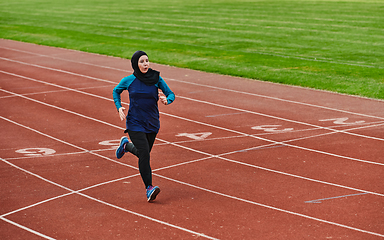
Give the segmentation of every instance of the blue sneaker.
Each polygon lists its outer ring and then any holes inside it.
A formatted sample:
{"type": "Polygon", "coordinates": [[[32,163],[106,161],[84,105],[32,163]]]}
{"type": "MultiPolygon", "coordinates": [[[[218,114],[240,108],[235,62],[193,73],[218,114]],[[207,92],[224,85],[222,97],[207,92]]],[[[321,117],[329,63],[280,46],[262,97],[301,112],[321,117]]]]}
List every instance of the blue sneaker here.
{"type": "Polygon", "coordinates": [[[160,188],[158,186],[152,187],[154,186],[149,186],[146,191],[147,201],[150,202],[151,202],[156,199],[156,197],[159,193],[160,192],[160,188]]]}
{"type": "Polygon", "coordinates": [[[130,142],[129,141],[127,137],[122,137],[120,141],[120,144],[116,151],[116,157],[119,159],[123,157],[126,151],[125,150],[125,145],[130,142]]]}

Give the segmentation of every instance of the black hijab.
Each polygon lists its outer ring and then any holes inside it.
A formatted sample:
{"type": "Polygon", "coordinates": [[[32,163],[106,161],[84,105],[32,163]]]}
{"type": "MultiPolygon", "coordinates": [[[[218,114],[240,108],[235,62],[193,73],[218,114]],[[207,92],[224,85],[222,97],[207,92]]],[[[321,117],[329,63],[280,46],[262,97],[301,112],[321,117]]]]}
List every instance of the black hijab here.
{"type": "Polygon", "coordinates": [[[138,66],[138,61],[140,57],[144,55],[148,56],[145,52],[141,51],[136,51],[133,55],[131,59],[131,62],[133,70],[134,70],[133,75],[145,84],[149,86],[151,86],[155,84],[159,81],[159,76],[160,72],[157,71],[150,68],[148,70],[145,74],[141,72],[138,66]]]}

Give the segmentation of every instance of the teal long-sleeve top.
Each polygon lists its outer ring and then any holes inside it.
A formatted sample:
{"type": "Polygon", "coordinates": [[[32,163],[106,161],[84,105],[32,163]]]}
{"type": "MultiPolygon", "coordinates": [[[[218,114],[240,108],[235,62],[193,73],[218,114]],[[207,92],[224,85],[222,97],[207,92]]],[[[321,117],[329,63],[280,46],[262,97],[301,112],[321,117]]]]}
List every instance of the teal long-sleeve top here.
{"type": "Polygon", "coordinates": [[[117,110],[122,107],[120,94],[126,89],[129,93],[129,100],[130,102],[129,109],[126,120],[126,126],[127,130],[149,133],[158,132],[160,127],[158,104],[159,97],[158,94],[158,89],[161,89],[167,99],[168,104],[170,104],[175,100],[175,96],[162,77],[159,77],[159,81],[155,85],[149,86],[146,85],[132,74],[122,79],[118,85],[113,90],[113,98],[117,110]]]}

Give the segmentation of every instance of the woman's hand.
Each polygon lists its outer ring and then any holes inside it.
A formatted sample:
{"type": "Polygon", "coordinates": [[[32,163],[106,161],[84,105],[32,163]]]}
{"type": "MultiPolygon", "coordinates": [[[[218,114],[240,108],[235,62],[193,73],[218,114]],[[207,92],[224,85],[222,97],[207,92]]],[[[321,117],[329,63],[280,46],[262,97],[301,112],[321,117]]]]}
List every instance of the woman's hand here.
{"type": "Polygon", "coordinates": [[[161,92],[159,92],[159,98],[161,102],[165,105],[169,104],[168,103],[166,96],[161,92]]]}
{"type": "Polygon", "coordinates": [[[119,110],[119,115],[122,122],[126,117],[126,114],[124,112],[125,108],[124,107],[120,107],[119,110]]]}

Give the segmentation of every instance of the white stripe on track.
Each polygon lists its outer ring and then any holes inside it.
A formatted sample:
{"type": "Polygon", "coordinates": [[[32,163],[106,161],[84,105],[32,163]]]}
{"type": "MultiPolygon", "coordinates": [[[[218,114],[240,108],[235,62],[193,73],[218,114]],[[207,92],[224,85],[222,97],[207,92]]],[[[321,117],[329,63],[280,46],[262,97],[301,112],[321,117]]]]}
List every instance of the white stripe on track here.
{"type": "MultiPolygon", "coordinates": [[[[347,131],[342,131],[307,123],[288,119],[260,113],[256,112],[228,106],[223,105],[195,99],[190,98],[181,96],[177,96],[188,100],[206,104],[234,110],[258,115],[266,117],[280,120],[309,126],[338,132],[356,136],[361,137],[370,138],[372,139],[384,141],[384,139],[376,138],[368,136],[357,134],[351,133],[347,131]]],[[[66,87],[51,83],[46,82],[31,78],[12,73],[7,72],[0,70],[0,72],[6,74],[25,79],[49,85],[84,94],[92,96],[106,100],[111,100],[111,99],[92,94],[82,91],[66,87]]],[[[346,113],[358,115],[366,117],[377,118],[384,120],[384,118],[373,116],[348,112],[344,112],[346,113]]],[[[102,81],[107,81],[116,84],[107,80],[99,79],[102,81]]],[[[89,77],[92,79],[97,80],[97,78],[89,77]]],[[[64,71],[66,73],[71,74],[73,73],[64,71]]],[[[18,63],[22,63],[23,62],[15,61],[18,63]]],[[[163,114],[168,115],[168,114],[163,112],[163,114]]],[[[55,70],[50,68],[49,68],[49,70],[55,70]]],[[[333,110],[332,108],[327,110],[333,110]]],[[[243,91],[239,93],[244,93],[243,91]]],[[[202,86],[204,85],[198,84],[202,86]]],[[[224,89],[218,88],[222,90],[224,89]]]]}
{"type": "Polygon", "coordinates": [[[19,61],[5,58],[1,57],[0,58],[2,60],[4,60],[13,62],[21,64],[28,65],[34,67],[41,68],[45,69],[62,73],[70,74],[76,76],[80,77],[94,80],[104,82],[110,83],[114,83],[114,84],[116,83],[109,80],[97,78],[81,74],[70,72],[64,70],[47,67],[39,65],[34,64],[26,63],[19,61]]]}
{"type": "MultiPolygon", "coordinates": [[[[227,91],[259,97],[292,103],[302,105],[319,108],[351,114],[368,117],[384,119],[376,116],[362,114],[328,107],[300,102],[264,95],[246,92],[229,89],[218,87],[203,84],[195,83],[188,82],[171,78],[163,78],[172,81],[180,82],[185,84],[196,85],[201,87],[205,87],[210,88],[227,91]]],[[[70,62],[91,66],[101,68],[109,69],[123,72],[127,72],[127,70],[111,67],[84,62],[65,59],[48,55],[39,54],[22,50],[5,47],[0,46],[0,48],[8,49],[9,50],[16,51],[29,54],[34,55],[70,62]]],[[[31,65],[30,63],[23,62],[11,59],[5,58],[0,58],[1,59],[9,61],[14,61],[20,63],[20,64],[31,65]]],[[[358,98],[367,99],[378,101],[383,101],[378,99],[372,99],[358,96],[348,95],[349,96],[358,98]]],[[[69,49],[65,49],[66,51],[73,52],[81,52],[79,51],[69,49]]],[[[303,88],[298,86],[288,86],[295,88],[303,88]]],[[[44,68],[44,66],[38,65],[33,66],[44,68]]],[[[270,82],[270,84],[279,84],[270,82]]],[[[106,81],[107,80],[99,79],[102,81],[106,81]]],[[[50,70],[54,70],[53,68],[49,68],[50,70]]],[[[71,74],[71,72],[67,72],[65,73],[71,74]]],[[[98,55],[97,53],[93,55],[98,55]]],[[[317,91],[322,91],[321,89],[317,91]]],[[[116,83],[117,82],[111,82],[116,83]]],[[[339,94],[342,95],[344,94],[339,94]]]]}
{"type": "Polygon", "coordinates": [[[183,182],[166,177],[163,176],[155,173],[156,176],[184,185],[215,194],[221,196],[239,201],[255,205],[269,209],[285,213],[304,218],[324,223],[344,228],[364,233],[381,237],[384,237],[384,235],[382,234],[377,233],[364,230],[349,226],[333,222],[302,214],[282,209],[263,204],[254,202],[249,200],[243,199],[226,194],[215,191],[194,185],[183,182]]]}
{"type": "MultiPolygon", "coordinates": [[[[318,153],[350,160],[384,166],[384,163],[380,163],[349,157],[331,153],[326,152],[314,149],[307,148],[299,146],[271,140],[253,135],[250,135],[245,133],[230,129],[209,124],[205,123],[166,113],[162,112],[162,114],[176,118],[195,123],[227,131],[241,135],[248,136],[261,140],[277,144],[281,144],[286,146],[300,149],[304,150],[318,153]]],[[[18,96],[32,101],[70,113],[88,119],[113,127],[117,127],[115,125],[90,117],[71,111],[49,104],[15,93],[2,89],[0,91],[6,92],[12,95],[18,96]]],[[[0,72],[12,75],[18,77],[37,82],[54,86],[79,93],[102,99],[109,101],[114,101],[111,99],[107,98],[77,90],[66,87],[61,86],[56,84],[46,83],[42,81],[19,75],[6,72],[0,70],[0,72]]],[[[328,130],[339,133],[351,134],[351,133],[344,131],[318,126],[310,124],[305,124],[310,126],[328,130]]],[[[219,104],[213,104],[216,105],[221,106],[232,109],[236,109],[236,108],[227,107],[219,104]]],[[[251,111],[242,110],[251,113],[258,114],[251,111]]],[[[124,130],[124,128],[118,127],[119,129],[124,130]]],[[[362,138],[366,136],[361,135],[362,138]]],[[[355,133],[351,135],[356,135],[355,133]]],[[[241,109],[237,109],[239,111],[241,109]]]]}
{"type": "MultiPolygon", "coordinates": [[[[280,120],[309,126],[317,128],[324,129],[336,132],[343,133],[360,137],[373,139],[376,140],[384,141],[384,139],[378,138],[373,137],[359,134],[351,133],[345,130],[343,131],[330,128],[307,123],[274,116],[270,115],[242,109],[223,105],[195,99],[190,98],[181,96],[177,96],[188,100],[206,104],[238,111],[243,112],[249,113],[266,117],[280,120]]],[[[110,101],[111,99],[96,95],[75,89],[70,88],[47,82],[27,77],[12,73],[7,72],[0,70],[0,72],[6,74],[40,83],[53,86],[67,90],[72,91],[91,96],[110,101]]],[[[366,117],[372,117],[374,116],[364,115],[366,117]]],[[[171,115],[163,112],[162,114],[167,115],[171,115]]],[[[384,118],[376,117],[374,118],[384,119],[384,118]]],[[[107,81],[106,79],[102,81],[107,81]]],[[[114,83],[113,81],[109,83],[114,83]]],[[[93,79],[95,78],[90,77],[93,79]]]]}
{"type": "MultiPolygon", "coordinates": [[[[380,117],[358,113],[323,106],[306,103],[290,100],[258,94],[235,90],[219,87],[202,84],[188,82],[181,80],[170,78],[163,77],[165,79],[191,85],[195,85],[201,87],[205,87],[209,88],[237,93],[269,99],[291,103],[301,105],[329,110],[334,111],[372,118],[376,118],[384,120],[384,117],[380,117]]],[[[49,58],[86,65],[101,68],[110,69],[123,72],[127,72],[127,70],[110,67],[83,62],[70,60],[62,58],[54,57],[47,55],[38,54],[21,50],[4,47],[2,47],[10,50],[17,51],[34,55],[43,56],[49,58]]],[[[26,65],[31,65],[31,64],[24,62],[19,61],[6,58],[0,58],[1,59],[11,61],[26,65]]],[[[347,96],[358,98],[369,99],[363,97],[349,95],[347,96]]],[[[368,98],[372,100],[381,102],[383,100],[377,99],[372,99],[368,98]]],[[[298,86],[288,86],[295,88],[303,88],[298,86]]],[[[43,66],[35,65],[33,66],[37,67],[46,68],[43,66]]],[[[79,51],[73,50],[66,50],[66,51],[75,52],[79,51]]],[[[73,74],[71,72],[67,72],[63,70],[60,70],[69,74],[73,74]]],[[[118,83],[110,81],[110,83],[118,84],[118,83]]],[[[100,79],[100,81],[105,81],[107,80],[100,79]]],[[[280,84],[274,83],[269,83],[278,85],[280,84]]],[[[56,69],[50,68],[51,71],[56,69]]]]}
{"type": "MultiPolygon", "coordinates": [[[[333,222],[298,213],[278,208],[263,204],[240,198],[222,193],[208,189],[184,182],[175,179],[169,178],[159,174],[154,173],[156,176],[184,185],[217,195],[229,198],[234,200],[252,204],[255,205],[273,210],[289,214],[316,221],[352,230],[368,234],[377,236],[384,237],[384,235],[378,233],[372,232],[333,222]]],[[[63,188],[71,192],[67,194],[61,195],[57,197],[49,199],[52,200],[72,194],[77,194],[103,204],[134,215],[165,225],[178,229],[203,237],[210,239],[216,239],[206,235],[182,228],[175,225],[140,214],[120,207],[103,201],[84,194],[79,191],[75,191],[61,185],[53,182],[29,171],[15,165],[1,158],[0,160],[18,169],[34,176],[42,180],[63,188]]],[[[0,116],[3,119],[33,131],[39,133],[39,131],[33,129],[0,116]]],[[[26,207],[28,208],[47,202],[48,200],[26,207]]],[[[89,189],[90,187],[82,189],[82,191],[89,189]]],[[[102,156],[104,159],[110,159],[106,157],[102,156]]],[[[5,219],[2,215],[0,219],[5,219]]],[[[42,134],[45,136],[49,136],[50,135],[42,134]]],[[[236,162],[238,161],[228,160],[231,161],[236,162]]],[[[113,181],[118,181],[122,179],[120,179],[113,181]]],[[[99,186],[95,185],[91,187],[99,186]]]]}
{"type": "MultiPolygon", "coordinates": [[[[18,95],[21,96],[23,95],[18,95]]],[[[176,181],[178,180],[173,180],[176,181]]],[[[36,101],[35,99],[34,101],[36,101]]],[[[184,184],[186,184],[185,182],[184,184]]],[[[233,198],[235,198],[234,196],[233,198]]],[[[57,108],[57,107],[56,106],[56,108],[57,108]]],[[[210,190],[209,189],[209,191],[210,191],[210,190]]],[[[284,209],[284,211],[285,211],[285,210],[284,209]]],[[[364,231],[364,230],[363,229],[363,231],[364,231]]],[[[381,236],[381,235],[380,234],[380,236],[381,236]]]]}
{"type": "MultiPolygon", "coordinates": [[[[172,81],[203,87],[224,91],[236,93],[257,97],[274,100],[284,102],[300,105],[306,106],[323,109],[333,111],[345,113],[353,115],[361,116],[370,118],[374,118],[382,120],[384,120],[384,117],[380,117],[371,115],[363,114],[349,111],[333,108],[317,105],[301,102],[290,100],[264,95],[235,90],[203,84],[197,83],[188,82],[171,78],[163,78],[172,81]]],[[[360,98],[365,99],[365,98],[360,97],[351,95],[350,97],[360,98]]],[[[373,99],[369,99],[380,102],[383,100],[373,99]]],[[[289,87],[296,88],[300,88],[302,87],[294,86],[290,86],[289,87]]],[[[269,83],[272,84],[277,84],[275,83],[269,83]]],[[[322,90],[318,90],[316,91],[320,91],[322,90]]],[[[339,93],[335,93],[333,94],[337,94],[339,93]]]]}
{"type": "MultiPolygon", "coordinates": [[[[267,171],[284,175],[301,179],[324,184],[338,187],[356,191],[368,193],[379,196],[384,196],[384,194],[373,192],[341,185],[319,180],[309,178],[297,175],[271,169],[265,168],[259,166],[248,164],[242,162],[224,158],[218,155],[215,155],[187,147],[160,139],[159,140],[178,147],[208,156],[220,158],[220,159],[247,166],[256,168],[267,171]]],[[[48,106],[53,107],[60,110],[61,109],[64,111],[78,116],[97,121],[97,122],[123,130],[123,128],[105,122],[94,118],[85,116],[81,114],[64,109],[32,99],[20,95],[20,97],[48,106]]],[[[97,154],[89,151],[85,149],[63,141],[57,139],[57,140],[84,151],[90,152],[92,154],[106,159],[115,162],[119,164],[128,166],[132,168],[137,169],[136,168],[108,158],[102,155],[97,154]]],[[[356,161],[373,164],[380,165],[384,165],[384,164],[346,157],[328,153],[311,150],[314,152],[322,153],[324,154],[356,161]]],[[[270,140],[264,140],[274,144],[279,145],[292,146],[296,148],[307,150],[307,149],[293,145],[288,144],[283,142],[279,142],[270,140]]],[[[265,139],[243,133],[233,130],[227,130],[242,135],[256,138],[261,140],[265,139]]],[[[224,130],[226,129],[212,125],[203,123],[200,124],[224,130]]],[[[7,119],[0,116],[3,119],[14,123],[23,126],[15,122],[7,119]]],[[[195,121],[183,118],[181,119],[188,121],[196,122],[195,121]]],[[[25,127],[38,133],[39,132],[28,127],[25,127]]],[[[54,138],[46,134],[41,133],[47,137],[54,138]]],[[[1,92],[5,90],[0,89],[1,92]]],[[[6,92],[12,94],[12,92],[6,92]]],[[[176,118],[181,118],[180,116],[176,118]]]]}
{"type": "Polygon", "coordinates": [[[308,126],[320,129],[323,129],[335,132],[349,134],[347,135],[352,135],[364,138],[368,138],[381,141],[384,141],[384,139],[380,138],[377,138],[369,136],[352,133],[348,132],[350,130],[337,130],[329,127],[325,127],[313,124],[297,121],[279,117],[247,110],[234,107],[231,107],[206,101],[194,99],[186,97],[178,96],[180,98],[187,99],[185,100],[193,101],[201,103],[218,107],[237,111],[248,113],[265,117],[279,120],[294,123],[308,126]]]}
{"type": "MultiPolygon", "coordinates": [[[[195,238],[204,237],[202,238],[213,239],[218,239],[201,233],[200,233],[181,227],[150,217],[121,207],[114,205],[92,197],[91,196],[80,193],[77,193],[80,195],[84,197],[88,198],[92,200],[100,203],[117,209],[131,214],[136,216],[150,220],[150,221],[165,225],[170,227],[198,236],[195,238]]],[[[371,233],[371,235],[375,235],[375,233],[371,233]]]]}
{"type": "MultiPolygon", "coordinates": [[[[218,129],[227,131],[245,136],[253,137],[254,138],[265,141],[270,142],[274,144],[279,144],[291,147],[309,151],[318,153],[346,159],[361,162],[378,165],[384,165],[383,163],[374,162],[360,159],[353,158],[335,154],[330,153],[302,147],[285,143],[286,142],[280,142],[267,139],[256,136],[225,128],[192,120],[190,119],[169,114],[165,114],[167,115],[176,118],[206,126],[212,127],[218,129]]],[[[22,95],[6,91],[7,90],[0,89],[0,91],[5,91],[9,93],[9,94],[13,94],[26,99],[48,106],[61,110],[74,114],[78,116],[86,118],[113,127],[123,130],[125,129],[94,118],[85,116],[81,114],[77,113],[48,104],[22,95]]],[[[21,76],[19,75],[13,74],[11,75],[19,76],[26,79],[34,81],[34,79],[21,76]]],[[[174,145],[182,148],[187,149],[186,147],[179,145],[174,145]]],[[[106,100],[112,101],[112,99],[101,97],[106,100]]],[[[86,93],[76,90],[74,91],[77,92],[86,94],[86,93]]],[[[60,87],[62,86],[54,84],[50,84],[55,86],[60,87]]],[[[72,90],[71,88],[63,87],[68,90],[72,90]]],[[[97,95],[89,94],[94,97],[98,97],[97,95]]],[[[328,129],[334,131],[339,132],[339,130],[328,129]]],[[[208,154],[199,151],[197,151],[203,154],[208,154]]],[[[44,83],[44,82],[37,80],[36,81],[44,83]]]]}
{"type": "Polygon", "coordinates": [[[22,229],[29,232],[34,234],[45,239],[54,240],[56,239],[53,238],[48,236],[34,230],[22,225],[10,220],[3,217],[0,217],[0,219],[6,222],[22,229]]]}
{"type": "MultiPolygon", "coordinates": [[[[164,225],[202,237],[209,239],[217,239],[201,233],[197,232],[163,221],[154,218],[126,209],[120,207],[92,197],[86,194],[80,193],[80,190],[73,190],[38,175],[34,173],[24,169],[1,158],[0,159],[1,161],[17,169],[25,172],[35,177],[54,185],[64,189],[71,192],[66,194],[65,194],[34,204],[6,214],[3,214],[0,218],[1,219],[8,222],[9,220],[4,217],[13,213],[27,209],[53,200],[73,194],[77,194],[84,197],[88,198],[92,200],[111,207],[124,211],[136,216],[164,225]]],[[[36,130],[10,120],[0,116],[1,119],[5,120],[43,135],[59,141],[65,143],[65,141],[60,140],[51,136],[42,133],[36,130]]],[[[93,186],[82,189],[81,191],[84,191],[107,183],[103,183],[101,184],[97,184],[93,186]]],[[[107,182],[108,183],[115,181],[120,181],[120,180],[135,176],[139,176],[139,174],[135,174],[135,175],[107,182]]],[[[97,156],[104,158],[110,161],[117,162],[113,160],[108,158],[97,154],[97,156]]],[[[28,230],[29,229],[25,227],[16,223],[18,227],[28,230]]],[[[38,233],[38,232],[31,230],[29,231],[38,235],[38,233]]],[[[126,164],[121,164],[130,167],[132,167],[126,164]]],[[[81,148],[80,146],[76,148],[81,148]]]]}
{"type": "MultiPolygon", "coordinates": [[[[281,142],[268,139],[264,138],[254,135],[252,135],[235,130],[225,128],[193,120],[178,116],[169,114],[166,115],[183,120],[195,123],[202,125],[207,126],[226,131],[239,134],[244,136],[248,136],[254,138],[268,142],[276,144],[284,145],[285,146],[299,149],[317,153],[321,154],[349,160],[377,165],[384,166],[384,163],[375,162],[366,160],[359,159],[341,155],[331,153],[318,150],[314,149],[307,148],[295,145],[289,144],[283,141],[281,142]]],[[[337,132],[343,133],[343,131],[338,130],[328,129],[335,132],[332,133],[339,133],[337,132]]]]}

